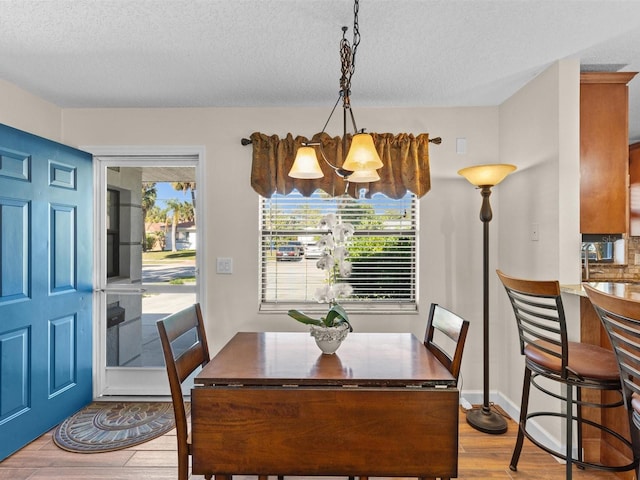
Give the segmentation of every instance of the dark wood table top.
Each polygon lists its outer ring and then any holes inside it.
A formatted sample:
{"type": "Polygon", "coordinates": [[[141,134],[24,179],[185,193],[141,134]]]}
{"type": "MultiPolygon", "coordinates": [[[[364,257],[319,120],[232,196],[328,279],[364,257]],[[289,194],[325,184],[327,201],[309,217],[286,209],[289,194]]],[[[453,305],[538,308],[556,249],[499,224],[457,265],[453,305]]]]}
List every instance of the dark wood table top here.
{"type": "Polygon", "coordinates": [[[227,344],[202,370],[195,379],[196,386],[231,385],[260,386],[281,386],[286,385],[309,386],[330,386],[341,385],[375,387],[425,386],[439,386],[456,387],[456,381],[450,373],[425,347],[414,335],[407,333],[350,333],[334,355],[323,355],[309,333],[279,332],[239,332],[227,344]]]}

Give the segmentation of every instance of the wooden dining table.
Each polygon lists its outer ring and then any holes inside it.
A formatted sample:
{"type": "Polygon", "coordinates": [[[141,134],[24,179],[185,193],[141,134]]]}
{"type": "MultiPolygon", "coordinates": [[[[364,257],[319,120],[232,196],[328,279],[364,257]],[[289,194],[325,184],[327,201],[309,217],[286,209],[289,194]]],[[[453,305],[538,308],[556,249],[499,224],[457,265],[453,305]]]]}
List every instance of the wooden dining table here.
{"type": "Polygon", "coordinates": [[[414,335],[407,333],[351,333],[334,355],[322,354],[308,333],[276,332],[241,332],[236,334],[198,374],[191,392],[192,456],[192,474],[226,477],[230,475],[362,476],[457,478],[458,422],[458,391],[455,378],[425,347],[414,335]]]}

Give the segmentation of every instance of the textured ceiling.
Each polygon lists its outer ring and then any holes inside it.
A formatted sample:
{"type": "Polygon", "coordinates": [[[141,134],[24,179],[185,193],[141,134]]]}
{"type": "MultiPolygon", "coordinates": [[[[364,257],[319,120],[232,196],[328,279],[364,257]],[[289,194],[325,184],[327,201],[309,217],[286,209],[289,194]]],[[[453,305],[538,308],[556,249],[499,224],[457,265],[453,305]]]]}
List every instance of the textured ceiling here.
{"type": "MultiPolygon", "coordinates": [[[[62,107],[196,107],[219,106],[332,106],[338,93],[340,27],[353,25],[352,0],[205,0],[172,1],[0,0],[0,77],[62,107]]],[[[557,59],[576,58],[593,68],[640,71],[640,0],[616,0],[361,0],[359,18],[361,38],[352,85],[353,106],[473,106],[498,105],[557,59]]],[[[630,83],[630,139],[640,140],[640,75],[630,83]]]]}

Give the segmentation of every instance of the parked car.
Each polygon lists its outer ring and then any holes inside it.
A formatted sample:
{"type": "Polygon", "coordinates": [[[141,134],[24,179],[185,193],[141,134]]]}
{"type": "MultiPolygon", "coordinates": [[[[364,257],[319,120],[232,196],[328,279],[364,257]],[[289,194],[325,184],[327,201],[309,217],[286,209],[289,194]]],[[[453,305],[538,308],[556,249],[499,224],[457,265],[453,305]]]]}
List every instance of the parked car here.
{"type": "Polygon", "coordinates": [[[305,248],[302,242],[298,241],[290,241],[286,243],[289,246],[293,246],[297,248],[300,255],[303,256],[304,256],[305,250],[305,248]]]}
{"type": "Polygon", "coordinates": [[[305,255],[306,258],[320,258],[323,254],[323,248],[319,247],[317,243],[311,243],[306,246],[305,255]]]}
{"type": "Polygon", "coordinates": [[[303,252],[298,246],[290,245],[284,245],[277,248],[276,255],[276,260],[281,261],[289,260],[290,261],[298,261],[302,260],[303,256],[303,252]]]}

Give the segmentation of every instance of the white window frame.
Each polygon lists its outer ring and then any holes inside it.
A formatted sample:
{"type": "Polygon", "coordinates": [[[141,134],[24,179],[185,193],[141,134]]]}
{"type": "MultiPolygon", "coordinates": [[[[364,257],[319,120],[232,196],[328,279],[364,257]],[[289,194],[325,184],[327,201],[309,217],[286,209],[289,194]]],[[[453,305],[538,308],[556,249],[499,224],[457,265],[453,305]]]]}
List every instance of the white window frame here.
{"type": "MultiPolygon", "coordinates": [[[[291,309],[302,309],[306,312],[326,312],[327,305],[316,302],[307,292],[307,300],[280,299],[277,295],[268,295],[266,291],[268,282],[273,282],[273,269],[280,263],[285,265],[295,262],[279,262],[274,259],[274,245],[273,238],[279,235],[293,240],[297,235],[299,239],[316,237],[324,232],[320,228],[310,227],[309,231],[296,228],[268,228],[269,222],[265,217],[270,213],[271,204],[275,211],[279,200],[283,208],[292,208],[300,199],[300,206],[310,201],[295,191],[286,196],[275,196],[270,199],[259,197],[258,207],[259,211],[258,259],[259,263],[258,298],[260,312],[285,312],[291,309]]],[[[404,228],[394,229],[392,224],[380,230],[368,232],[375,237],[395,235],[412,238],[414,242],[410,246],[411,258],[410,279],[407,283],[409,298],[397,299],[384,299],[354,300],[344,299],[340,301],[351,313],[410,313],[418,311],[418,289],[419,200],[415,195],[408,193],[408,197],[402,200],[409,203],[407,218],[403,219],[404,228]],[[408,220],[411,228],[405,228],[408,220]]],[[[309,264],[304,268],[316,270],[317,275],[324,275],[315,268],[315,261],[306,260],[309,264]]],[[[380,203],[394,203],[392,199],[383,196],[383,201],[378,197],[380,203]]],[[[322,213],[335,212],[335,208],[327,207],[322,213]]],[[[356,236],[367,234],[356,229],[356,236]]],[[[328,199],[328,202],[338,202],[340,198],[328,199]]],[[[357,202],[369,202],[369,199],[362,198],[357,202]]]]}

